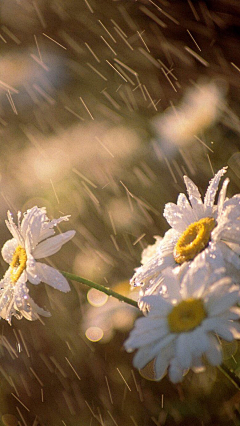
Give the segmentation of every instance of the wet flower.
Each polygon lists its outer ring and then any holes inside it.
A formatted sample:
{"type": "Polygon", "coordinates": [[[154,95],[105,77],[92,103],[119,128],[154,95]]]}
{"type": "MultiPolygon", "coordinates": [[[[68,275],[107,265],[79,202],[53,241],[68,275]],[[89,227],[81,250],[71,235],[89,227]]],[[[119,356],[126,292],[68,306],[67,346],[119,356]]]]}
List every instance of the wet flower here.
{"type": "Polygon", "coordinates": [[[39,319],[39,315],[47,317],[50,316],[50,313],[39,307],[33,300],[29,295],[29,290],[26,285],[24,277],[20,278],[16,283],[12,282],[10,268],[0,282],[0,317],[6,320],[11,324],[11,317],[14,316],[18,319],[22,319],[22,316],[31,321],[39,319]]]}
{"type": "Polygon", "coordinates": [[[222,168],[214,177],[210,182],[203,201],[197,187],[188,177],[184,176],[184,180],[186,185],[189,197],[190,203],[184,194],[180,194],[177,201],[177,204],[169,203],[165,205],[164,215],[169,224],[172,228],[165,233],[164,237],[153,246],[156,250],[150,258],[148,257],[141,267],[137,269],[131,281],[131,285],[143,287],[140,294],[151,294],[159,290],[162,286],[164,282],[162,272],[168,267],[177,268],[176,271],[182,276],[185,274],[193,260],[197,262],[204,258],[210,268],[225,267],[228,275],[235,279],[239,279],[240,261],[239,255],[240,251],[240,227],[238,218],[240,217],[240,193],[229,199],[225,199],[227,187],[229,179],[225,180],[222,186],[218,200],[218,204],[215,206],[215,199],[220,179],[226,171],[226,168],[222,168]]]}
{"type": "Polygon", "coordinates": [[[66,279],[60,272],[46,264],[37,261],[39,259],[50,256],[60,250],[63,244],[70,240],[76,232],[72,230],[55,236],[54,226],[63,221],[67,221],[69,216],[66,216],[50,221],[46,214],[46,209],[36,206],[26,211],[21,219],[21,212],[18,213],[18,226],[14,222],[11,213],[8,211],[8,218],[6,224],[13,237],[5,243],[2,249],[2,255],[4,259],[10,265],[1,283],[0,296],[0,311],[3,318],[9,318],[9,313],[13,312],[17,309],[22,315],[26,317],[26,312],[32,312],[32,317],[35,317],[35,311],[43,315],[44,311],[37,307],[28,295],[28,290],[25,284],[28,281],[33,284],[37,284],[43,282],[61,291],[66,292],[70,290],[69,284],[66,279]],[[25,301],[33,309],[25,310],[25,301]]]}
{"type": "Polygon", "coordinates": [[[133,362],[135,367],[140,369],[147,365],[150,361],[154,360],[156,379],[160,380],[165,374],[168,368],[170,380],[175,383],[181,381],[186,370],[192,368],[198,371],[203,369],[205,361],[214,366],[220,365],[222,361],[222,354],[221,345],[217,336],[229,342],[240,338],[240,325],[237,321],[240,316],[240,309],[236,306],[239,301],[240,294],[239,287],[232,284],[232,280],[224,275],[224,271],[220,269],[210,276],[203,262],[197,269],[191,267],[180,284],[179,276],[169,268],[164,273],[167,284],[167,293],[161,294],[144,296],[142,301],[148,305],[149,312],[147,316],[137,320],[133,330],[125,343],[125,347],[129,352],[138,349],[133,362]]]}

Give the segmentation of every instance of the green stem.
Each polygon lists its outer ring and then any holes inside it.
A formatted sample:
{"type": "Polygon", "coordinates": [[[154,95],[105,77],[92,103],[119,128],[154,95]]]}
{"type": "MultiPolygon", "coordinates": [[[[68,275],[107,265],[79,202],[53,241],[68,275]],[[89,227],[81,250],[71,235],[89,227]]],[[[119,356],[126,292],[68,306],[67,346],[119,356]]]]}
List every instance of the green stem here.
{"type": "Polygon", "coordinates": [[[237,389],[240,390],[240,379],[236,376],[234,372],[230,370],[229,369],[225,364],[220,365],[222,366],[218,366],[219,372],[220,370],[222,374],[223,373],[237,389]]]}
{"type": "Polygon", "coordinates": [[[99,284],[93,282],[89,280],[71,273],[70,273],[62,271],[61,272],[66,278],[74,281],[79,282],[104,293],[117,299],[135,307],[138,308],[138,303],[135,301],[116,292],[99,284]]]}

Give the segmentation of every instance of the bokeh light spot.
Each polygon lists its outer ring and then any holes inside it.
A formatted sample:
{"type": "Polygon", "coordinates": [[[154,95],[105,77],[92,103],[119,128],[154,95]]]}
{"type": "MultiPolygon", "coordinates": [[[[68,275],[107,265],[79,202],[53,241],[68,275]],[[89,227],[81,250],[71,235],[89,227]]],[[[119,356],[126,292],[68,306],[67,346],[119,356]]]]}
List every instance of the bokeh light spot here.
{"type": "Polygon", "coordinates": [[[108,300],[108,296],[105,294],[93,288],[89,290],[87,296],[88,301],[92,306],[96,307],[100,307],[104,305],[107,301],[108,300]]]}
{"type": "Polygon", "coordinates": [[[102,339],[103,335],[104,334],[102,329],[98,327],[92,326],[86,330],[85,334],[88,339],[89,340],[93,342],[97,342],[102,339]]]}

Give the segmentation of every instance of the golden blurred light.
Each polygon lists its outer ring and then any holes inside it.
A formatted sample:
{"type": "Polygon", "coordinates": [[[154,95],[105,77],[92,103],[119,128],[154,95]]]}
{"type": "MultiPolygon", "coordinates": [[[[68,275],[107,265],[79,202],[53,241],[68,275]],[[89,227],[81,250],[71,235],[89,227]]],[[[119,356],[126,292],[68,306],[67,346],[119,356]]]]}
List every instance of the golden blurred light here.
{"type": "MultiPolygon", "coordinates": [[[[109,129],[104,133],[102,137],[102,141],[106,147],[110,151],[112,155],[116,155],[121,158],[126,158],[136,150],[139,146],[140,141],[138,136],[136,132],[132,129],[128,128],[124,126],[117,126],[109,129]]],[[[109,157],[109,153],[105,150],[105,155],[109,157]]]]}
{"type": "Polygon", "coordinates": [[[109,203],[108,207],[108,211],[112,218],[115,225],[117,229],[121,230],[122,229],[127,229],[131,227],[134,220],[136,220],[136,212],[133,213],[130,208],[129,203],[126,199],[127,198],[113,198],[109,203]]]}
{"type": "Polygon", "coordinates": [[[88,340],[92,341],[93,342],[97,342],[101,340],[104,334],[102,329],[98,327],[94,326],[90,326],[86,331],[85,334],[88,340]]]}
{"type": "Polygon", "coordinates": [[[96,307],[100,307],[104,305],[107,301],[108,300],[108,296],[105,294],[93,288],[89,290],[87,296],[88,301],[92,306],[96,307]]]}
{"type": "Polygon", "coordinates": [[[36,156],[33,160],[34,167],[35,173],[39,180],[43,182],[49,182],[52,178],[52,180],[57,181],[63,178],[65,173],[69,168],[69,163],[67,154],[67,150],[63,150],[56,148],[51,148],[46,150],[44,157],[40,156],[36,156]]]}
{"type": "Polygon", "coordinates": [[[90,249],[85,249],[85,251],[77,254],[77,255],[74,260],[73,269],[73,271],[77,273],[80,271],[82,276],[86,275],[89,279],[94,281],[99,279],[99,277],[106,275],[110,267],[110,265],[105,262],[100,256],[91,249],[89,248],[90,249]]]}

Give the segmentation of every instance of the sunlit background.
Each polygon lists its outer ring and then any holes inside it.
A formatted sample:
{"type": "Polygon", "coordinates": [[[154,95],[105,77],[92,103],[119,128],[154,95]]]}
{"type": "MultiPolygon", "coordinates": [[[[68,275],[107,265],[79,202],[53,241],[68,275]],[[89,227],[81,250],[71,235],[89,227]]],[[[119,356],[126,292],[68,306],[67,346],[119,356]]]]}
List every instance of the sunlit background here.
{"type": "MultiPolygon", "coordinates": [[[[137,300],[137,291],[131,292],[128,282],[140,261],[142,249],[154,242],[153,236],[163,234],[168,228],[162,214],[165,202],[175,201],[178,193],[185,190],[182,177],[185,173],[198,184],[203,194],[209,180],[219,168],[228,165],[228,175],[231,180],[230,193],[240,192],[240,96],[240,3],[234,0],[19,0],[0,0],[0,183],[1,245],[10,237],[4,222],[8,208],[14,215],[35,205],[46,206],[50,218],[70,214],[70,222],[59,225],[59,231],[76,230],[76,237],[63,248],[60,253],[46,260],[51,265],[93,280],[137,300]]],[[[132,355],[124,353],[123,344],[138,314],[138,310],[72,281],[70,294],[63,294],[43,284],[30,286],[30,293],[38,304],[51,311],[52,317],[36,322],[13,319],[12,326],[1,320],[2,344],[0,348],[0,418],[4,426],[86,426],[239,425],[240,396],[234,386],[212,367],[197,375],[189,372],[181,385],[172,385],[166,377],[159,383],[154,381],[154,372],[151,363],[140,373],[132,367],[132,355]]],[[[240,363],[238,344],[224,345],[224,359],[233,370],[240,363]]],[[[1,259],[1,274],[8,266],[1,259]]]]}

